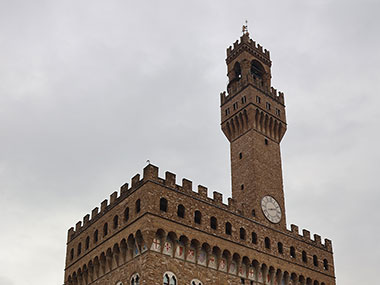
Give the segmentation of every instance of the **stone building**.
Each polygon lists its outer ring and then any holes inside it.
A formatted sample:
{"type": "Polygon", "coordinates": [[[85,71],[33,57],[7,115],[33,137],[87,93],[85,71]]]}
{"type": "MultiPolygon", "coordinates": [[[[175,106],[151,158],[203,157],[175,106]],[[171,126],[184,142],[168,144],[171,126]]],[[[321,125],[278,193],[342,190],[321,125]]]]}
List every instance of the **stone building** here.
{"type": "Polygon", "coordinates": [[[141,284],[189,285],[212,284],[285,284],[330,285],[335,284],[333,253],[331,241],[326,239],[322,242],[320,236],[316,234],[311,238],[309,230],[303,229],[301,233],[295,224],[287,230],[284,197],[280,149],[280,144],[287,127],[285,113],[284,94],[271,87],[271,66],[270,53],[252,40],[245,29],[241,38],[228,48],[226,61],[229,81],[226,92],[221,93],[221,128],[230,142],[232,189],[232,198],[228,198],[228,204],[224,204],[222,194],[215,192],[209,197],[207,188],[199,185],[195,192],[191,181],[184,179],[179,184],[174,173],[166,172],[164,177],[158,177],[158,167],[150,164],[145,167],[142,176],[138,174],[131,179],[131,184],[122,185],[119,193],[111,193],[109,201],[105,200],[73,228],[69,228],[68,235],[64,283],[68,285],[89,284],[132,285],[141,284]]]}

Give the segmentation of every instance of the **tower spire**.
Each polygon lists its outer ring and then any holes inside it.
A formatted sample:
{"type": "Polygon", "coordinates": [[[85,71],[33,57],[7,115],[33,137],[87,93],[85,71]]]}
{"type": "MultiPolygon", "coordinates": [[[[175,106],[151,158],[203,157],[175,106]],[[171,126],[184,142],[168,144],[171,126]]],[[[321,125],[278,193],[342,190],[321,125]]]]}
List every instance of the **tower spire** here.
{"type": "Polygon", "coordinates": [[[249,35],[248,28],[248,22],[249,21],[245,20],[245,25],[242,26],[242,31],[243,35],[249,35]]]}

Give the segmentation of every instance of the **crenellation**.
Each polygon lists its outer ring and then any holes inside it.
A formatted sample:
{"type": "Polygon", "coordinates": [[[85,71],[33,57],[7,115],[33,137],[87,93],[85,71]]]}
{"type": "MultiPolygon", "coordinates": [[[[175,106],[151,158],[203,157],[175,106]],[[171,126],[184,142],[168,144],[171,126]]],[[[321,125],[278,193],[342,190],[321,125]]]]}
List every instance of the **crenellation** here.
{"type": "Polygon", "coordinates": [[[284,99],[284,93],[283,92],[279,92],[278,95],[278,99],[281,104],[285,104],[284,99]]]}
{"type": "Polygon", "coordinates": [[[129,185],[128,183],[124,183],[120,188],[120,196],[123,196],[127,194],[125,193],[127,193],[129,189],[129,185]]]}
{"type": "Polygon", "coordinates": [[[332,241],[329,239],[325,238],[324,241],[324,245],[327,250],[331,252],[332,252],[332,241]]]}
{"type": "Polygon", "coordinates": [[[106,199],[102,201],[101,204],[100,212],[103,213],[106,209],[108,205],[108,200],[106,199]]]}
{"type": "Polygon", "coordinates": [[[176,174],[174,174],[168,171],[165,172],[165,177],[164,184],[169,187],[174,188],[175,188],[176,184],[176,174]]]}
{"type": "Polygon", "coordinates": [[[239,46],[239,42],[240,41],[236,40],[233,45],[233,48],[235,49],[239,46]]]}
{"type": "Polygon", "coordinates": [[[75,228],[75,232],[78,232],[82,227],[82,222],[80,221],[79,220],[76,224],[75,228]]]}
{"type": "Polygon", "coordinates": [[[227,49],[227,57],[231,54],[232,50],[232,46],[229,46],[227,49]]]}
{"type": "Polygon", "coordinates": [[[321,240],[321,236],[317,234],[314,234],[314,242],[318,244],[319,245],[323,244],[322,243],[321,240]]]}
{"type": "Polygon", "coordinates": [[[158,176],[158,174],[159,168],[151,164],[148,164],[143,170],[143,179],[146,180],[153,180],[153,181],[157,180],[158,176]]]}
{"type": "Polygon", "coordinates": [[[213,191],[213,199],[216,204],[220,204],[221,206],[223,203],[223,194],[219,192],[215,191],[213,191]]]}
{"type": "Polygon", "coordinates": [[[136,174],[133,178],[132,176],[131,182],[131,186],[132,188],[137,186],[139,184],[140,180],[140,174],[136,174]]]}
{"type": "Polygon", "coordinates": [[[88,214],[84,216],[83,221],[83,226],[86,226],[90,221],[90,215],[88,214]]]}
{"type": "Polygon", "coordinates": [[[232,211],[236,211],[236,200],[235,200],[231,197],[229,197],[228,200],[228,206],[232,211]]]}
{"type": "Polygon", "coordinates": [[[208,197],[208,188],[204,186],[200,185],[198,185],[198,193],[200,197],[206,200],[208,197]]]}
{"type": "Polygon", "coordinates": [[[259,44],[258,43],[257,48],[259,51],[259,52],[263,53],[263,47],[259,44]]]}
{"type": "Polygon", "coordinates": [[[291,224],[291,232],[296,235],[298,236],[299,234],[299,227],[297,225],[291,224]]]}
{"type": "Polygon", "coordinates": [[[70,241],[73,237],[75,234],[74,227],[70,227],[68,231],[67,240],[68,241],[70,241]]]}
{"type": "Polygon", "coordinates": [[[308,240],[312,239],[311,238],[310,235],[310,231],[306,229],[304,229],[302,230],[303,236],[304,238],[308,240]]]}
{"type": "Polygon", "coordinates": [[[99,209],[100,208],[96,207],[92,210],[91,215],[91,220],[93,220],[99,213],[99,209]]]}
{"type": "Polygon", "coordinates": [[[182,181],[182,190],[185,192],[192,192],[192,181],[189,180],[185,178],[183,178],[182,181]]]}
{"type": "Polygon", "coordinates": [[[117,197],[118,193],[119,192],[115,191],[110,195],[110,205],[113,205],[116,201],[118,197],[118,195],[117,197]]]}

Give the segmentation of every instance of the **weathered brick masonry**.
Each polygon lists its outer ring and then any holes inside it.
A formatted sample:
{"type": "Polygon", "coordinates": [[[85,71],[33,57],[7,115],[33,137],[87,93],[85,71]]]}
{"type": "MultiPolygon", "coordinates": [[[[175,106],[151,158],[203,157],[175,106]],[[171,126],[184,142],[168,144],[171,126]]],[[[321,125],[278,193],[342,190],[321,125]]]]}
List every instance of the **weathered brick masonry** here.
{"type": "Polygon", "coordinates": [[[334,264],[331,240],[325,239],[323,243],[320,236],[315,234],[312,239],[308,230],[300,231],[294,224],[288,231],[286,223],[280,148],[280,143],[287,129],[285,113],[284,95],[271,87],[271,64],[269,52],[251,40],[245,31],[240,40],[227,50],[227,65],[229,81],[226,92],[221,93],[221,128],[231,144],[232,198],[228,198],[228,205],[224,204],[222,194],[214,191],[210,199],[207,187],[199,186],[195,193],[191,181],[185,179],[179,184],[174,173],[166,172],[165,178],[158,177],[158,168],[150,164],[144,168],[142,178],[139,174],[132,178],[131,185],[126,184],[121,187],[120,193],[114,192],[109,199],[102,202],[100,209],[96,208],[73,228],[69,229],[68,236],[64,282],[68,285],[79,284],[192,284],[295,284],[330,285],[335,284],[334,264]]]}

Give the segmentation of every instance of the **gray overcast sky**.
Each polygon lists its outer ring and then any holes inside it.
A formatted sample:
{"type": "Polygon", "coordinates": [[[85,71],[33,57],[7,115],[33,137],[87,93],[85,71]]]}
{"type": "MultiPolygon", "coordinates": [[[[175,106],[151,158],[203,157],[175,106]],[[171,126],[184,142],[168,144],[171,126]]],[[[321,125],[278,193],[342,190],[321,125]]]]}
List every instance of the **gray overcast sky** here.
{"type": "Polygon", "coordinates": [[[378,277],[380,198],[378,187],[379,164],[380,42],[380,1],[317,0],[253,1],[167,1],[89,0],[42,1],[0,0],[0,265],[0,284],[62,284],[67,230],[145,166],[146,159],[159,166],[161,176],[167,170],[177,173],[178,181],[184,177],[223,193],[225,200],[230,194],[229,145],[219,127],[219,93],[226,88],[225,49],[240,37],[243,20],[248,19],[251,37],[271,51],[273,86],[284,92],[287,106],[288,130],[282,143],[282,152],[288,225],[293,223],[333,240],[338,285],[375,284],[378,277]]]}

